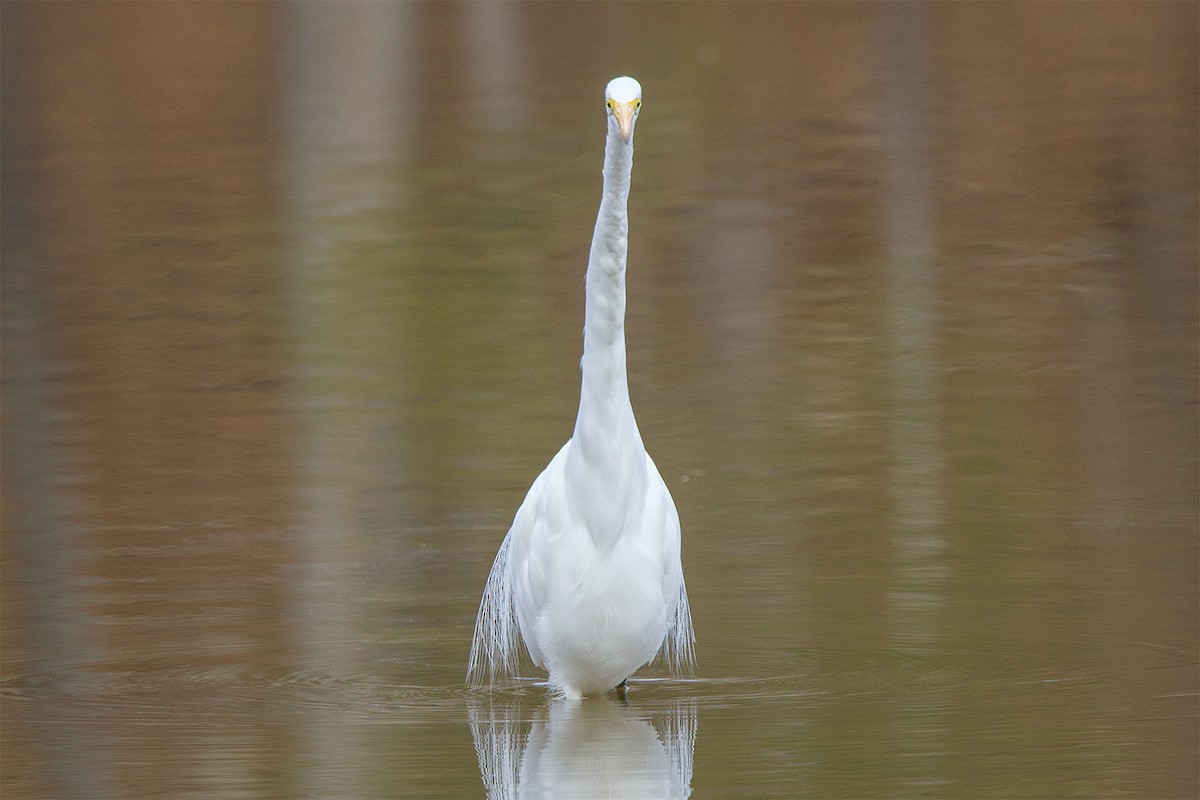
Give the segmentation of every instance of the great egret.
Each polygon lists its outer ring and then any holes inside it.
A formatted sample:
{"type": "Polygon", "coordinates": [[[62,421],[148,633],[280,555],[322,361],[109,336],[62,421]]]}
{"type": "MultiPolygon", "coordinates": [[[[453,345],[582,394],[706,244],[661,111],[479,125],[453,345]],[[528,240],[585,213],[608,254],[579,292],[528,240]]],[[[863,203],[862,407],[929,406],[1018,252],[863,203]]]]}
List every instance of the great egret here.
{"type": "Polygon", "coordinates": [[[495,559],[480,603],[467,676],[474,685],[517,672],[518,632],[535,664],[548,670],[550,691],[568,699],[612,690],[659,653],[675,673],[692,666],[694,637],[680,558],[680,525],[676,507],[639,434],[628,392],[624,327],[628,221],[627,208],[632,166],[634,128],[641,108],[641,86],[631,77],[617,77],[606,87],[607,129],[602,195],[587,268],[581,393],[574,433],[532,484],[495,559]]]}

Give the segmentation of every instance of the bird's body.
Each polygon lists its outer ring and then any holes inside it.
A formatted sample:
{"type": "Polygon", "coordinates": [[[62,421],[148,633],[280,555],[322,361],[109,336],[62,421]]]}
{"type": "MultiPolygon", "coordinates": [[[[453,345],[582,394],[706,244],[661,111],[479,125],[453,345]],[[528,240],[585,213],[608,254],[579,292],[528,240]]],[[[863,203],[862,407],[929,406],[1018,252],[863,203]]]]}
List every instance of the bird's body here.
{"type": "Polygon", "coordinates": [[[641,87],[631,78],[616,78],[607,88],[608,122],[603,193],[588,262],[580,405],[573,435],[533,483],[497,555],[481,601],[467,676],[475,683],[515,672],[519,635],[534,662],[547,670],[552,691],[572,698],[613,689],[660,652],[674,670],[690,666],[694,639],[680,560],[680,523],[671,495],[645,449],[633,413],[628,392],[624,330],[628,222],[627,207],[633,154],[632,133],[641,102],[641,87]]]}

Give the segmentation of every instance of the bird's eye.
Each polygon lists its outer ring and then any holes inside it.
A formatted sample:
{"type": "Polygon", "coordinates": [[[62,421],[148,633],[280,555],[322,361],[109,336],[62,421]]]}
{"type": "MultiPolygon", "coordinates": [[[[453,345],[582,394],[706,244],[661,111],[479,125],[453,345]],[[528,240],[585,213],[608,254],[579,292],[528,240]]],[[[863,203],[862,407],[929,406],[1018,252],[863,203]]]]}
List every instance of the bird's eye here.
{"type": "Polygon", "coordinates": [[[615,110],[614,109],[614,103],[611,99],[606,101],[607,108],[611,111],[615,110]]]}
{"type": "Polygon", "coordinates": [[[634,105],[635,109],[640,109],[641,101],[640,99],[636,99],[634,105]]]}

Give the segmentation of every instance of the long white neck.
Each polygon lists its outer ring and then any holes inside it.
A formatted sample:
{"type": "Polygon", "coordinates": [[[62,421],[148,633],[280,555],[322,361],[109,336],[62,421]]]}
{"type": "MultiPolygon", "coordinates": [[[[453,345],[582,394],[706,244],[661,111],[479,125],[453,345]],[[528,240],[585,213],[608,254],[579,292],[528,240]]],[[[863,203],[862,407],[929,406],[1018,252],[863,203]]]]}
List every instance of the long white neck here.
{"type": "Polygon", "coordinates": [[[626,301],[625,279],[628,229],[627,204],[629,194],[633,151],[632,141],[625,143],[610,122],[603,173],[603,193],[592,242],[586,278],[586,299],[580,404],[573,437],[570,469],[585,471],[590,479],[581,484],[600,491],[588,504],[595,505],[598,501],[611,509],[621,508],[632,480],[644,464],[644,451],[629,399],[624,328],[626,301]]]}

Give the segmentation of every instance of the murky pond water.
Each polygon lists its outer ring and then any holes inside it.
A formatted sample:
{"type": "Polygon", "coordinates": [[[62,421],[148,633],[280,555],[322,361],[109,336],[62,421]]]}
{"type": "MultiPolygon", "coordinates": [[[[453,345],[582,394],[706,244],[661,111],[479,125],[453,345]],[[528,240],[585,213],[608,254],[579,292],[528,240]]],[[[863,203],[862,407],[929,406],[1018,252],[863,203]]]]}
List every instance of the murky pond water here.
{"type": "Polygon", "coordinates": [[[857,5],[243,4],[6,4],[2,32],[3,517],[0,790],[5,798],[298,797],[1186,797],[1198,794],[1197,15],[1195,3],[857,5]],[[570,432],[577,398],[583,273],[599,189],[603,84],[627,71],[645,86],[632,200],[628,335],[632,394],[644,437],[679,505],[700,665],[690,680],[646,669],[625,698],[550,704],[536,676],[491,693],[462,685],[475,609],[492,557],[528,485],[570,432]]]}

